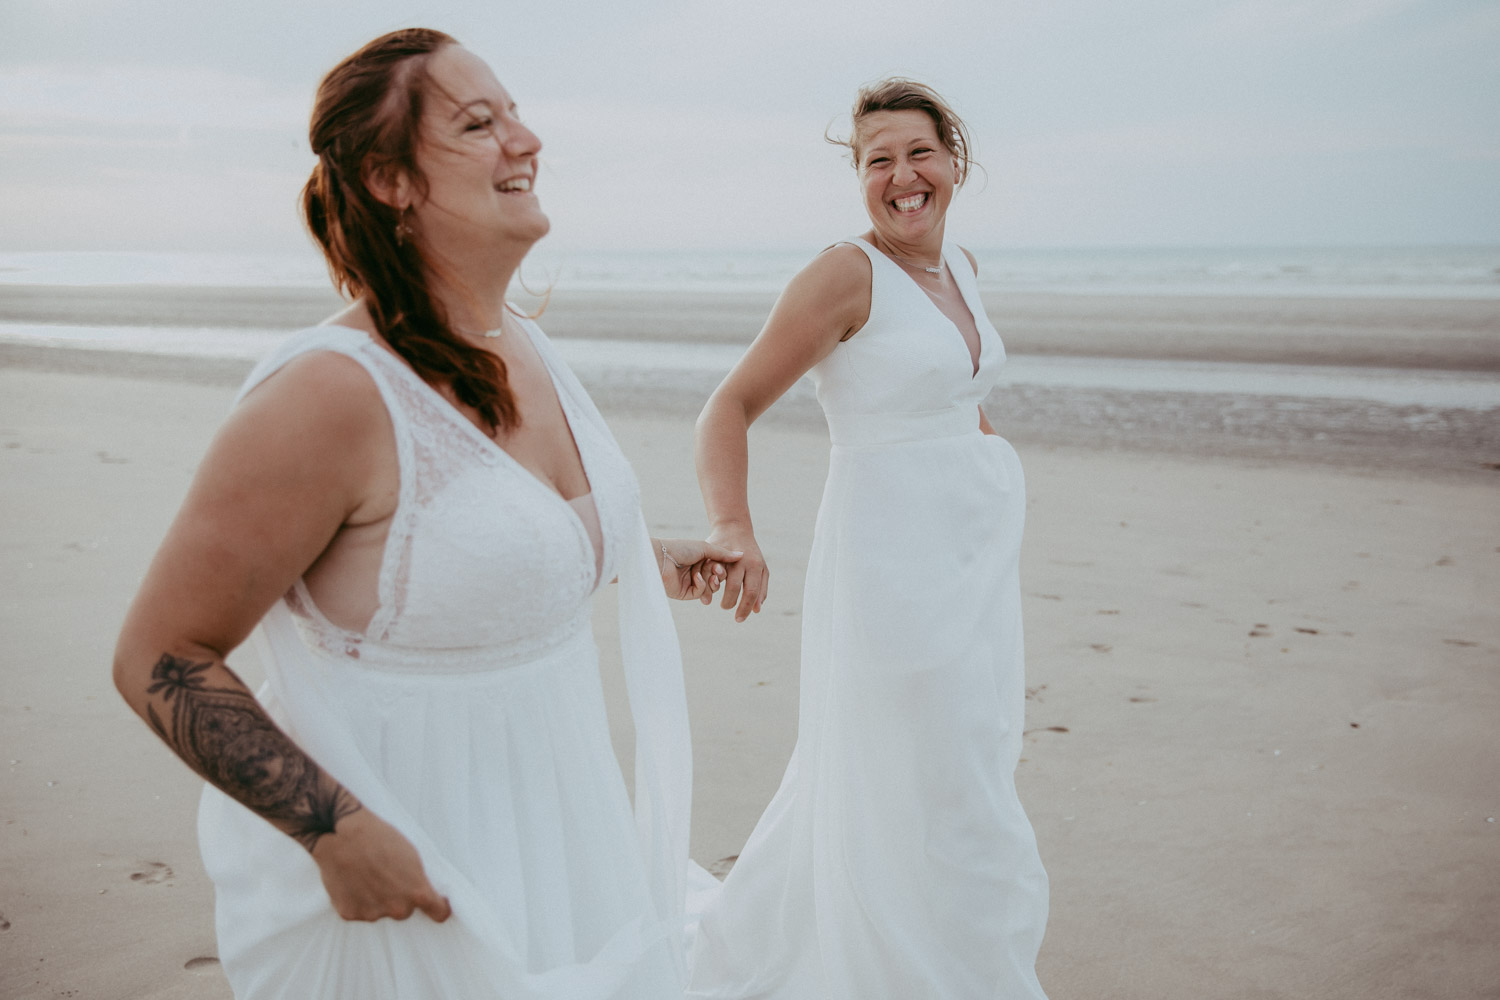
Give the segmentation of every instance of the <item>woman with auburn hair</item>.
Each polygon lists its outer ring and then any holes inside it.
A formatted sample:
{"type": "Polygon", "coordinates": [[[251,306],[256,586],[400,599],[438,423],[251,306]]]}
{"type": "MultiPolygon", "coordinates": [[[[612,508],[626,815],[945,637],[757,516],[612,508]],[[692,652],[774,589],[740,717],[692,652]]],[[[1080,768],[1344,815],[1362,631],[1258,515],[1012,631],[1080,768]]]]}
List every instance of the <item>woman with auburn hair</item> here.
{"type": "Polygon", "coordinates": [[[649,539],[633,474],[593,404],[536,325],[506,304],[505,291],[522,258],[550,226],[534,192],[540,145],[487,65],[443,33],[417,28],[381,36],[342,62],[321,82],[310,128],[317,164],[303,194],[306,219],[351,306],[322,325],[296,334],[252,373],[213,443],[127,617],[115,655],[115,682],[128,702],[208,782],[198,819],[205,866],[215,883],[220,959],[238,998],[540,998],[650,1000],[681,995],[683,910],[691,768],[680,659],[665,596],[709,601],[734,553],[702,542],[649,539]],[[590,621],[591,594],[618,577],[622,658],[636,732],[635,818],[610,743],[590,621]],[[224,662],[255,627],[267,684],[257,700],[224,662]]]}
{"type": "Polygon", "coordinates": [[[944,238],[948,205],[971,167],[967,130],[942,98],[925,85],[894,77],[860,89],[849,146],[872,228],[824,251],[789,283],[754,343],[712,396],[697,423],[698,474],[715,541],[745,553],[729,570],[722,601],[742,622],[765,601],[768,576],[747,505],[747,427],[804,374],[812,376],[833,446],[804,587],[799,736],[783,781],[702,920],[694,944],[691,996],[769,1000],[1043,1000],[1034,967],[1047,916],[1047,879],[1012,780],[1022,742],[1024,690],[1018,561],[1025,507],[1022,471],[1015,451],[991,426],[979,405],[996,382],[1005,349],[981,306],[974,257],[944,238]]]}

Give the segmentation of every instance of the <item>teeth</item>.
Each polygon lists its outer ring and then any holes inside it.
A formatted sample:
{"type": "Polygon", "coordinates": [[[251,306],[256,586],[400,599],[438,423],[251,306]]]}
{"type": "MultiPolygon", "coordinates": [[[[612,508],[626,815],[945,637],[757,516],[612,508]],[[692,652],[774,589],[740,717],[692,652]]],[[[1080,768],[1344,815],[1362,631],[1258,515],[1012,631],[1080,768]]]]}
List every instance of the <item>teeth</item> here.
{"type": "Polygon", "coordinates": [[[498,189],[502,191],[510,191],[529,192],[531,189],[531,178],[516,178],[503,182],[499,185],[498,189]]]}
{"type": "Polygon", "coordinates": [[[898,211],[913,211],[919,209],[925,202],[928,196],[924,193],[919,193],[899,198],[894,200],[894,204],[898,211]]]}

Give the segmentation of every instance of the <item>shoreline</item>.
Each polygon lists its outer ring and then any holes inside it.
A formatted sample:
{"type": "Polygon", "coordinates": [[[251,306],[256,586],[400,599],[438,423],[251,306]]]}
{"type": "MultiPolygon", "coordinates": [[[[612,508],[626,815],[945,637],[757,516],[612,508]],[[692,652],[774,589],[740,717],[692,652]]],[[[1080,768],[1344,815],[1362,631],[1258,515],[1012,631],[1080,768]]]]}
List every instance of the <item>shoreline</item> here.
{"type": "MultiPolygon", "coordinates": [[[[1012,354],[1159,360],[1188,360],[1500,372],[1500,299],[1078,294],[1019,292],[983,294],[987,314],[1012,354]]],[[[290,331],[321,322],[343,303],[331,289],[298,287],[64,286],[0,284],[0,323],[284,329],[290,331]]],[[[550,336],[561,338],[747,344],[758,331],[776,298],[776,292],[562,291],[553,293],[542,320],[550,336]]],[[[517,296],[523,308],[537,309],[538,299],[517,296]]]]}
{"type": "MultiPolygon", "coordinates": [[[[1500,409],[1399,405],[1369,399],[1206,391],[1138,390],[1108,386],[1023,384],[997,385],[982,405],[1000,433],[1018,447],[1066,448],[1122,453],[1282,463],[1376,473],[1394,471],[1457,480],[1493,483],[1500,474],[1500,409]]],[[[254,365],[252,360],[0,342],[0,370],[138,380],[216,388],[236,388],[254,365]]],[[[723,373],[582,364],[572,366],[601,408],[634,416],[693,420],[723,373]]],[[[826,433],[824,419],[808,381],[802,379],[761,420],[783,428],[826,433]]]]}

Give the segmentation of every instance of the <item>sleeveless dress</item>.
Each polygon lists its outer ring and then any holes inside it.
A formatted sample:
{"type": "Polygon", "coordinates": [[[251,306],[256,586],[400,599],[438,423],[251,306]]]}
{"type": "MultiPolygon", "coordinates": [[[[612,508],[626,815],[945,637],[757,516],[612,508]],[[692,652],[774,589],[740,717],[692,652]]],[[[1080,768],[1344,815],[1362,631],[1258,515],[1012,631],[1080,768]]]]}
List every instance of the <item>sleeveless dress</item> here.
{"type": "Polygon", "coordinates": [[[972,271],[960,248],[946,244],[943,255],[981,334],[978,373],[961,333],[908,275],[871,245],[858,241],[873,269],[868,323],[810,371],[832,438],[828,478],[817,518],[804,595],[799,726],[796,746],[780,787],[720,889],[711,889],[694,941],[690,997],[783,1000],[1044,1000],[1033,968],[1047,917],[1047,879],[1012,780],[1021,748],[1025,697],[1018,564],[1025,505],[1022,469],[1010,443],[979,431],[977,408],[996,381],[1005,350],[982,308],[972,271]]]}
{"type": "Polygon", "coordinates": [[[454,916],[440,925],[419,913],[404,921],[344,922],[333,910],[314,862],[299,844],[211,786],[204,793],[198,822],[202,855],[214,883],[220,959],[238,1000],[414,1000],[458,998],[648,1000],[682,996],[684,895],[691,774],[689,736],[678,646],[639,504],[638,483],[596,409],[534,323],[526,331],[548,367],[587,473],[598,521],[599,552],[580,513],[490,440],[398,358],[358,330],[326,325],[296,335],[250,375],[241,397],[295,356],[312,351],[337,351],[362,365],[381,393],[394,427],[401,490],[378,577],[379,610],[361,631],[338,628],[318,611],[301,580],[264,618],[255,637],[268,679],[260,700],[304,750],[416,846],[432,884],[450,899],[454,916]],[[637,736],[634,816],[609,736],[590,618],[591,594],[618,574],[623,667],[637,736]]]}

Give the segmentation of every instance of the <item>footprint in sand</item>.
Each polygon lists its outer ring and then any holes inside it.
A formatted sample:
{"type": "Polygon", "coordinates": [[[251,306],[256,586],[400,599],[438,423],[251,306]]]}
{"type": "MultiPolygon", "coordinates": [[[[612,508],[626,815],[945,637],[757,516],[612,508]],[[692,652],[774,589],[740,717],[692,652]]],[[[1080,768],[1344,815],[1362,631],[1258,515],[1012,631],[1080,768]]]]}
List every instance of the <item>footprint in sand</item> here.
{"type": "Polygon", "coordinates": [[[1254,637],[1265,637],[1271,635],[1269,624],[1263,623],[1256,623],[1247,635],[1254,637]]]}
{"type": "Polygon", "coordinates": [[[184,966],[184,970],[200,974],[214,974],[220,970],[220,961],[214,956],[200,956],[188,960],[184,966]]]}
{"type": "Polygon", "coordinates": [[[1479,642],[1467,640],[1448,638],[1442,640],[1445,644],[1449,644],[1462,647],[1475,647],[1479,642]]]}
{"type": "Polygon", "coordinates": [[[1039,732],[1053,732],[1066,734],[1070,731],[1067,727],[1061,726],[1051,726],[1027,730],[1023,731],[1023,735],[1028,735],[1039,732]]]}
{"type": "Polygon", "coordinates": [[[1294,631],[1305,634],[1314,635],[1321,634],[1319,630],[1315,628],[1303,627],[1295,627],[1294,631]]]}
{"type": "Polygon", "coordinates": [[[1108,644],[1098,643],[1090,644],[1090,648],[1101,653],[1108,653],[1112,648],[1112,646],[1108,644]]]}
{"type": "Polygon", "coordinates": [[[130,880],[147,885],[153,885],[165,883],[175,877],[172,869],[164,863],[151,861],[142,863],[142,869],[131,874],[130,880]]]}
{"type": "Polygon", "coordinates": [[[11,925],[9,921],[0,914],[0,931],[5,931],[10,929],[11,925]]]}
{"type": "Polygon", "coordinates": [[[1154,698],[1137,696],[1129,697],[1129,702],[1134,703],[1152,703],[1158,700],[1154,698]]]}

